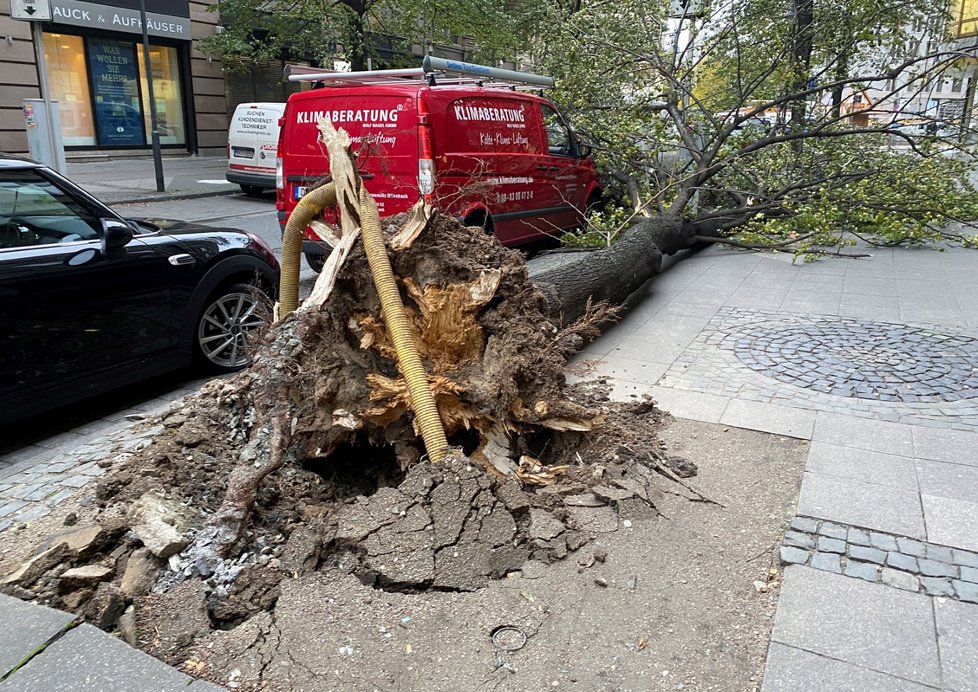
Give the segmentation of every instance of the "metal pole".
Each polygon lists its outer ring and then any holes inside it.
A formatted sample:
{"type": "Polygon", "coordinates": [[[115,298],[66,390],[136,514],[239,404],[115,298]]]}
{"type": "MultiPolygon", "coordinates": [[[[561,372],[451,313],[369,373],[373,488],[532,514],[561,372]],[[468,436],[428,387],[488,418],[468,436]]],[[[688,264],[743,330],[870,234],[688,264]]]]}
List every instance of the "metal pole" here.
{"type": "Polygon", "coordinates": [[[61,157],[57,147],[57,141],[49,89],[47,80],[48,76],[41,23],[36,21],[30,22],[32,29],[32,36],[35,48],[37,65],[39,74],[39,88],[46,112],[47,132],[51,154],[54,158],[50,166],[63,175],[67,174],[67,170],[61,170],[60,161],[61,157]]]}
{"type": "Polygon", "coordinates": [[[152,72],[146,17],[145,0],[139,0],[140,18],[142,34],[143,51],[151,120],[153,153],[157,192],[165,191],[159,133],[155,101],[155,96],[152,72]]]}

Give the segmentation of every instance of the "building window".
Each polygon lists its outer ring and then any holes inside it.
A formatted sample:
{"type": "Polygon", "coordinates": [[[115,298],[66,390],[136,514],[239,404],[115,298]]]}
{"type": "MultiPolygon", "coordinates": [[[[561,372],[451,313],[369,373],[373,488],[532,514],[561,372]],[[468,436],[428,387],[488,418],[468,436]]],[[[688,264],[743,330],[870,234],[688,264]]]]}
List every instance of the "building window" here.
{"type": "MultiPolygon", "coordinates": [[[[176,49],[172,47],[150,45],[150,53],[157,120],[161,144],[182,144],[186,143],[178,53],[176,49]]],[[[145,130],[148,136],[146,142],[152,144],[151,116],[148,107],[144,112],[145,130]]],[[[142,79],[141,90],[142,103],[149,104],[148,83],[142,79]]],[[[144,56],[140,45],[138,55],[140,75],[145,75],[144,56]]]]}
{"type": "MultiPolygon", "coordinates": [[[[66,146],[143,147],[152,142],[148,90],[146,82],[142,46],[136,41],[46,33],[44,37],[45,53],[49,67],[52,97],[60,102],[63,138],[66,146]]],[[[186,135],[179,55],[175,47],[150,45],[150,61],[154,78],[154,92],[161,144],[178,145],[186,144],[186,135]]]]}
{"type": "Polygon", "coordinates": [[[53,99],[59,103],[64,146],[78,146],[95,145],[95,123],[92,112],[89,84],[82,37],[69,35],[44,33],[45,58],[49,69],[49,82],[53,99]]]}

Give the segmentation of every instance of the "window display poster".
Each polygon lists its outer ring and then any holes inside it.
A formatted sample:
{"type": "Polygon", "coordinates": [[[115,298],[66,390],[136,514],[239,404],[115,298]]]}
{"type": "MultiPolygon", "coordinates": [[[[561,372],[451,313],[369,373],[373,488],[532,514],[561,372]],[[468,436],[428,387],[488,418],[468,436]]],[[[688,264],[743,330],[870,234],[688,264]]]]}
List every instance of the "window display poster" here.
{"type": "Polygon", "coordinates": [[[133,43],[104,39],[89,38],[88,49],[97,126],[98,144],[102,146],[141,146],[145,143],[142,113],[133,104],[140,104],[137,74],[137,62],[133,43]]]}

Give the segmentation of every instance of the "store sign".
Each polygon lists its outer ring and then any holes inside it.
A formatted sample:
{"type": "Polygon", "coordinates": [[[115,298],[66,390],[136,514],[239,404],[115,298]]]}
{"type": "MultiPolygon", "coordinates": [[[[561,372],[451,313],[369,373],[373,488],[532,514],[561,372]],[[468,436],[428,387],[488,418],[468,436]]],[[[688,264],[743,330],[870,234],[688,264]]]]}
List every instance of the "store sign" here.
{"type": "MultiPolygon", "coordinates": [[[[130,33],[141,34],[140,11],[131,9],[71,0],[51,0],[51,21],[56,23],[130,33]]],[[[191,23],[190,18],[146,12],[147,33],[152,36],[191,40],[191,23]]]]}
{"type": "Polygon", "coordinates": [[[138,65],[133,43],[128,42],[94,38],[88,40],[88,51],[97,126],[98,144],[102,146],[140,146],[145,144],[145,137],[142,113],[133,104],[140,104],[137,77],[138,65]]]}

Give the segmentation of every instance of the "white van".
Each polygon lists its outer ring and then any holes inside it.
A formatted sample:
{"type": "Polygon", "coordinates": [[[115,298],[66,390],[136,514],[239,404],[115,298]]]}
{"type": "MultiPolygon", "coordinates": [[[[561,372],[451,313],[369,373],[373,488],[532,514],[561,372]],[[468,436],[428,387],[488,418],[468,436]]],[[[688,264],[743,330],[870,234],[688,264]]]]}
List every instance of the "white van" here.
{"type": "Polygon", "coordinates": [[[267,189],[275,189],[275,165],[279,135],[279,119],[284,114],[285,103],[245,103],[237,106],[233,115],[228,134],[228,167],[225,178],[230,182],[238,184],[246,194],[257,195],[267,189]]]}

